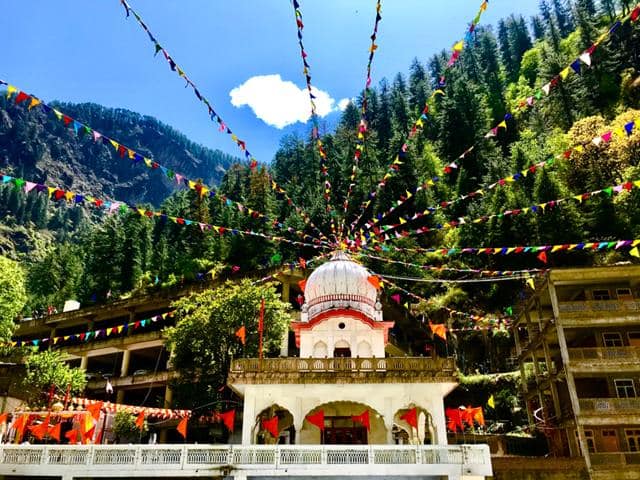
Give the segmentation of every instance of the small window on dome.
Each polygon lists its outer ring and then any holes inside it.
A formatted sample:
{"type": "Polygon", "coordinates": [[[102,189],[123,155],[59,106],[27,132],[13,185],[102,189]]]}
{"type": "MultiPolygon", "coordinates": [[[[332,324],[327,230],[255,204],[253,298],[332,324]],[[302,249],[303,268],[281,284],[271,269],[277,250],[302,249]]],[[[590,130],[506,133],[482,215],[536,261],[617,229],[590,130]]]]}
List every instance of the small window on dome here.
{"type": "Polygon", "coordinates": [[[346,326],[344,322],[341,322],[338,324],[338,328],[342,330],[346,328],[346,326]]]}

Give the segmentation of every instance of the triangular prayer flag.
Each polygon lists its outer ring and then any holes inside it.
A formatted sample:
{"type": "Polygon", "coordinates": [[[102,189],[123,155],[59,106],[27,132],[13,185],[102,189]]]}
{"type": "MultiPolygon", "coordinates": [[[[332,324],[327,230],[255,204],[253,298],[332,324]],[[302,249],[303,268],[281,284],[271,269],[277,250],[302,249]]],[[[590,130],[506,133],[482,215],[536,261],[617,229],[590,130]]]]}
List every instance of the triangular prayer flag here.
{"type": "Polygon", "coordinates": [[[78,429],[74,429],[67,431],[64,435],[64,437],[68,440],[70,444],[74,444],[78,443],[78,437],[79,433],[80,433],[78,429]]]}
{"type": "Polygon", "coordinates": [[[219,417],[230,432],[233,432],[234,428],[235,416],[235,409],[225,412],[219,414],[219,417]]]}
{"type": "Polygon", "coordinates": [[[438,336],[444,340],[446,341],[447,340],[446,335],[447,330],[445,325],[443,324],[432,324],[430,321],[429,326],[433,334],[438,336]]]}
{"type": "Polygon", "coordinates": [[[187,436],[187,431],[188,417],[185,416],[178,424],[176,428],[177,432],[186,440],[187,436]]]}
{"type": "Polygon", "coordinates": [[[269,419],[262,419],[261,422],[262,429],[270,433],[272,437],[276,439],[279,437],[278,422],[278,418],[279,417],[275,416],[269,419]]]}
{"type": "Polygon", "coordinates": [[[244,325],[243,325],[235,332],[235,336],[238,337],[244,347],[245,343],[246,345],[246,329],[244,325]]]}
{"type": "Polygon", "coordinates": [[[357,422],[361,424],[366,427],[369,432],[370,430],[370,422],[369,411],[365,410],[362,414],[354,416],[351,417],[354,422],[357,422]]]}
{"type": "Polygon", "coordinates": [[[86,409],[92,416],[94,420],[99,421],[102,407],[103,406],[103,402],[102,401],[98,401],[87,406],[86,409]]]}
{"type": "Polygon", "coordinates": [[[141,432],[142,431],[144,427],[145,416],[144,411],[140,411],[138,415],[135,423],[141,432]]]}
{"type": "Polygon", "coordinates": [[[308,422],[317,427],[322,431],[324,430],[325,426],[324,421],[325,417],[324,412],[322,409],[318,410],[319,411],[313,414],[310,414],[305,417],[308,422]]]}
{"type": "Polygon", "coordinates": [[[377,276],[373,275],[369,275],[367,279],[368,282],[378,290],[380,289],[380,280],[377,276]]]}
{"type": "Polygon", "coordinates": [[[54,439],[58,442],[60,442],[61,428],[61,423],[57,423],[57,424],[49,428],[47,433],[50,438],[54,439]]]}
{"type": "Polygon", "coordinates": [[[537,257],[540,261],[546,264],[547,262],[547,257],[546,252],[542,251],[537,257]]]}
{"type": "Polygon", "coordinates": [[[640,252],[638,248],[639,247],[633,247],[629,252],[630,255],[635,257],[640,258],[640,252]]]}
{"type": "Polygon", "coordinates": [[[400,415],[400,419],[404,420],[412,427],[417,429],[418,425],[417,416],[417,408],[413,407],[415,408],[409,410],[401,416],[400,415]]]}
{"type": "Polygon", "coordinates": [[[493,409],[495,409],[495,402],[493,394],[488,398],[487,405],[493,409]]]}

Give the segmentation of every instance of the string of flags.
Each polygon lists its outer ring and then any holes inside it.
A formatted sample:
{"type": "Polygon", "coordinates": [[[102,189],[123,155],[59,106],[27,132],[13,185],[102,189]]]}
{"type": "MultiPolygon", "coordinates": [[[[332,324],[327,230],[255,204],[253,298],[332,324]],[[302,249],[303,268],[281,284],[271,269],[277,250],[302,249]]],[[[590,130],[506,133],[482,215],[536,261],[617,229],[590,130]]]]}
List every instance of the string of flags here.
{"type": "Polygon", "coordinates": [[[303,37],[304,24],[298,0],[293,0],[293,5],[297,30],[297,35],[302,61],[304,66],[303,71],[306,81],[306,86],[309,98],[311,109],[311,118],[313,126],[312,131],[312,136],[315,141],[317,150],[320,157],[321,172],[324,178],[324,190],[323,195],[326,205],[326,210],[329,214],[331,230],[335,237],[336,232],[336,226],[334,220],[335,213],[331,203],[331,191],[332,187],[329,181],[329,177],[327,161],[327,155],[319,133],[319,127],[316,104],[315,101],[316,97],[312,90],[310,66],[308,60],[308,55],[304,48],[303,37]]]}
{"type": "MultiPolygon", "coordinates": [[[[349,233],[354,233],[362,217],[373,201],[385,186],[387,182],[393,175],[399,171],[402,160],[406,157],[408,149],[408,142],[421,132],[428,117],[430,108],[429,103],[435,99],[438,95],[443,96],[445,95],[443,88],[446,86],[444,71],[440,78],[438,87],[430,96],[425,103],[420,115],[414,122],[405,141],[400,148],[393,161],[388,167],[386,172],[382,178],[376,185],[359,207],[359,212],[356,218],[350,225],[349,233]]],[[[472,22],[463,40],[461,40],[454,45],[454,52],[447,66],[447,70],[454,66],[463,48],[466,41],[470,40],[472,35],[480,21],[482,14],[488,8],[488,1],[484,0],[481,5],[479,10],[472,22]]]]}
{"type": "Polygon", "coordinates": [[[357,255],[362,257],[380,261],[387,263],[402,265],[407,267],[436,272],[445,272],[468,273],[476,274],[485,277],[501,277],[510,276],[533,275],[540,275],[546,273],[548,269],[534,269],[512,270],[488,270],[465,268],[454,268],[442,266],[424,265],[396,260],[388,258],[365,254],[361,252],[357,253],[357,255]]]}
{"type": "MultiPolygon", "coordinates": [[[[368,230],[374,229],[376,235],[386,234],[390,231],[408,222],[433,214],[441,209],[445,209],[465,200],[484,197],[488,191],[509,186],[525,179],[529,176],[537,173],[542,169],[554,165],[556,161],[564,161],[572,159],[575,154],[582,154],[590,148],[597,148],[612,141],[616,137],[622,138],[632,135],[640,119],[636,119],[627,123],[622,127],[615,128],[595,136],[588,142],[576,145],[555,156],[543,161],[535,163],[516,173],[509,175],[453,200],[439,202],[438,205],[428,207],[421,212],[417,212],[410,217],[399,217],[399,223],[375,228],[378,223],[390,215],[414,196],[409,192],[403,197],[391,208],[384,213],[379,215],[377,221],[370,221],[363,227],[368,230]]],[[[365,244],[371,236],[362,229],[358,238],[351,242],[355,244],[365,244]]],[[[415,190],[419,191],[432,186],[442,179],[438,177],[433,177],[415,190]]],[[[406,236],[396,233],[394,237],[399,238],[406,236]]],[[[445,224],[442,228],[448,228],[449,224],[445,224]]],[[[460,218],[453,223],[460,222],[460,218]]],[[[388,240],[385,235],[385,241],[388,240]]]]}
{"type": "Polygon", "coordinates": [[[105,340],[109,337],[120,335],[127,335],[143,329],[152,326],[158,322],[173,318],[173,312],[168,312],[145,319],[138,320],[131,322],[126,322],[111,327],[84,331],[79,333],[36,339],[24,340],[16,339],[7,343],[10,347],[32,346],[40,347],[43,346],[60,346],[67,345],[71,343],[105,340]]]}
{"type": "MultiPolygon", "coordinates": [[[[246,142],[238,137],[216,111],[210,101],[203,95],[195,84],[187,75],[165,48],[161,45],[138,13],[130,5],[126,0],[119,0],[125,10],[127,19],[132,13],[136,21],[145,32],[154,45],[155,51],[154,56],[161,52],[170,69],[186,82],[185,87],[190,87],[198,101],[207,108],[208,115],[213,122],[217,123],[219,131],[228,135],[231,139],[241,150],[251,169],[257,168],[258,162],[256,158],[251,154],[247,148],[246,142]]],[[[284,195],[289,205],[293,207],[296,212],[303,220],[307,224],[313,228],[315,232],[319,234],[322,240],[327,240],[323,233],[312,223],[308,214],[304,210],[297,206],[282,187],[277,184],[271,175],[269,176],[273,190],[280,194],[284,195]]]]}
{"type": "Polygon", "coordinates": [[[368,125],[366,116],[368,105],[368,99],[371,83],[371,74],[373,58],[378,46],[376,42],[379,23],[382,19],[381,14],[381,0],[377,0],[376,7],[376,14],[369,52],[368,62],[366,72],[366,78],[360,115],[360,121],[357,128],[357,134],[352,169],[346,195],[343,204],[343,215],[340,228],[340,240],[344,234],[345,224],[349,206],[350,199],[354,189],[358,170],[361,157],[364,153],[365,141],[365,137],[368,130],[368,125]]]}
{"type": "Polygon", "coordinates": [[[80,194],[62,189],[33,182],[29,182],[23,179],[0,173],[2,180],[2,184],[13,183],[16,187],[21,188],[28,192],[46,193],[51,200],[58,201],[65,201],[70,204],[82,204],[105,210],[109,213],[124,213],[131,211],[145,218],[158,218],[164,221],[169,221],[182,226],[196,226],[202,231],[214,231],[221,236],[227,234],[233,236],[253,236],[276,242],[282,242],[303,247],[318,249],[327,249],[330,245],[324,242],[311,244],[292,240],[279,236],[270,235],[250,230],[245,230],[209,224],[186,218],[172,216],[159,212],[136,206],[120,201],[106,201],[87,195],[80,194]]]}
{"type": "MultiPolygon", "coordinates": [[[[620,240],[588,242],[534,246],[488,247],[452,247],[430,248],[412,247],[402,248],[393,246],[381,245],[376,245],[370,248],[376,251],[387,251],[411,253],[435,253],[445,257],[451,257],[456,255],[467,254],[475,255],[504,256],[516,254],[542,253],[540,252],[553,253],[561,251],[583,251],[590,252],[612,251],[610,250],[619,251],[628,250],[628,254],[635,257],[640,258],[640,252],[637,246],[640,245],[640,239],[634,240],[620,240]]],[[[366,251],[370,247],[363,247],[366,251]]]]}
{"type": "MultiPolygon", "coordinates": [[[[479,330],[483,329],[476,324],[481,323],[486,323],[491,329],[507,323],[511,319],[513,312],[512,308],[507,309],[504,316],[498,317],[491,317],[485,314],[473,314],[445,306],[438,306],[447,312],[450,317],[461,317],[468,321],[473,322],[472,326],[467,330],[479,330]]],[[[428,305],[437,305],[432,299],[427,299],[415,294],[391,281],[387,276],[380,274],[378,276],[384,278],[384,281],[393,287],[397,292],[389,295],[390,298],[399,305],[402,305],[407,311],[411,312],[410,299],[428,305]],[[403,302],[403,295],[406,297],[403,302]]],[[[446,328],[444,331],[438,326],[439,333],[446,333],[446,328]]]]}
{"type": "MultiPolygon", "coordinates": [[[[473,219],[466,217],[459,217],[455,220],[442,224],[438,224],[432,227],[424,226],[414,230],[404,230],[400,232],[396,232],[395,238],[404,238],[423,234],[435,231],[459,228],[464,225],[486,223],[494,219],[499,219],[507,217],[512,217],[529,213],[541,213],[543,214],[556,208],[567,202],[576,202],[581,205],[584,201],[592,199],[598,196],[611,197],[626,192],[630,192],[634,189],[640,188],[640,179],[636,179],[593,191],[561,198],[533,205],[529,207],[514,209],[507,209],[496,214],[486,215],[473,219]]],[[[386,229],[383,228],[384,232],[380,231],[378,241],[387,241],[391,239],[387,232],[402,225],[407,221],[402,221],[398,224],[392,225],[386,229]]],[[[415,218],[419,218],[416,213],[415,218]]]]}
{"type": "Polygon", "coordinates": [[[235,207],[238,211],[255,219],[259,219],[264,223],[278,229],[294,233],[301,238],[306,238],[310,241],[322,242],[319,239],[303,232],[297,232],[292,227],[287,227],[276,218],[272,218],[260,212],[217,192],[215,188],[206,186],[199,181],[195,181],[149,158],[100,132],[42,101],[36,97],[28,94],[3,80],[0,80],[0,85],[7,85],[7,99],[15,94],[15,104],[25,103],[29,111],[35,107],[41,108],[44,113],[53,113],[57,119],[73,130],[76,136],[88,135],[96,143],[101,143],[106,146],[120,158],[124,159],[128,158],[133,164],[141,164],[152,170],[160,173],[167,178],[175,181],[177,186],[184,186],[197,193],[200,198],[206,197],[216,199],[226,206],[235,207]]]}
{"type": "MultiPolygon", "coordinates": [[[[581,75],[583,64],[591,68],[593,61],[593,55],[599,45],[615,32],[620,26],[629,21],[634,22],[638,20],[640,13],[640,4],[625,16],[617,20],[613,24],[606,32],[602,33],[594,43],[564,68],[547,83],[540,87],[533,95],[517,100],[517,111],[521,112],[534,106],[545,95],[549,97],[551,90],[555,88],[573,72],[577,75],[581,75]]],[[[507,122],[513,118],[513,114],[507,113],[499,123],[485,134],[484,138],[490,138],[497,137],[501,129],[507,130],[507,122]]],[[[475,145],[466,150],[452,162],[447,165],[443,170],[445,174],[449,174],[459,167],[462,160],[474,150],[475,145]]]]}

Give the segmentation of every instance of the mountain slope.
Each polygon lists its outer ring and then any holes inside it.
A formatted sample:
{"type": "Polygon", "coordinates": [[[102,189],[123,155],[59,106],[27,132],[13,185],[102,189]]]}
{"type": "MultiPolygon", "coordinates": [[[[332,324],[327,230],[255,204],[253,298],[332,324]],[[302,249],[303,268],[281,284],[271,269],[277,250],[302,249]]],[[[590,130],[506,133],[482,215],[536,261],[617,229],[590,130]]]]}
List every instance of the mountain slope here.
{"type": "MultiPolygon", "coordinates": [[[[151,171],[143,165],[134,165],[127,159],[120,159],[114,151],[101,143],[95,143],[88,134],[76,136],[72,128],[68,128],[52,114],[46,114],[38,108],[28,111],[25,104],[15,105],[13,99],[7,100],[3,95],[0,99],[0,169],[29,180],[56,185],[81,192],[135,203],[148,202],[158,206],[175,188],[175,181],[167,178],[158,171],[151,171]]],[[[218,184],[231,164],[240,160],[217,150],[213,150],[190,141],[183,134],[153,118],[123,109],[113,109],[90,103],[77,104],[65,103],[52,103],[56,108],[161,164],[193,179],[201,179],[207,184],[218,184]]]]}

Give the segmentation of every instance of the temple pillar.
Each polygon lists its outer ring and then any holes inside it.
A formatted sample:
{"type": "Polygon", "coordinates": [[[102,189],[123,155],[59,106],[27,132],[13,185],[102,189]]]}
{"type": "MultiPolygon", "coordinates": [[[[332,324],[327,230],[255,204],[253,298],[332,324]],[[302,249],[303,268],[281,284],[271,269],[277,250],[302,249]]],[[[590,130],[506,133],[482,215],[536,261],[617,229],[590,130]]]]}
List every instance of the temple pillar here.
{"type": "Polygon", "coordinates": [[[448,443],[446,425],[446,420],[445,416],[444,403],[441,401],[437,401],[430,404],[429,412],[431,416],[435,430],[435,437],[433,444],[436,445],[447,445],[448,443]]]}

